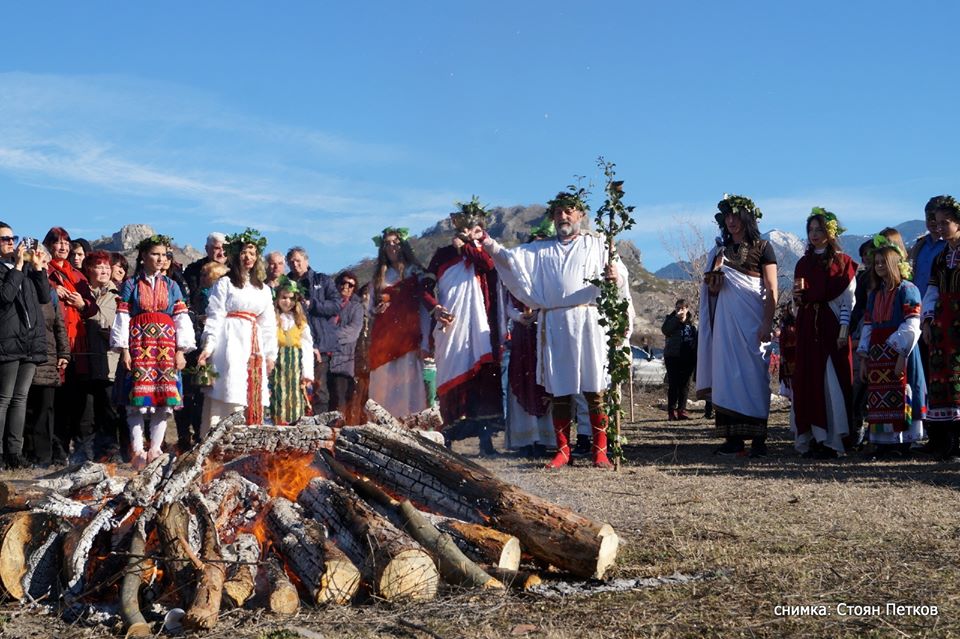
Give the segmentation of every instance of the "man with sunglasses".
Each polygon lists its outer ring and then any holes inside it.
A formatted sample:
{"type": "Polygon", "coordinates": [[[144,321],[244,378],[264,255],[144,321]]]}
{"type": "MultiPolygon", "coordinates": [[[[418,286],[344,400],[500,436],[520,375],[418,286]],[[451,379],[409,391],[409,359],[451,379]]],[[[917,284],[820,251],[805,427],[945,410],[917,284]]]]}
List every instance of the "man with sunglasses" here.
{"type": "Polygon", "coordinates": [[[330,410],[338,410],[344,412],[350,404],[355,388],[355,360],[356,344],[363,326],[364,312],[363,306],[355,294],[357,290],[357,278],[352,271],[344,271],[337,276],[335,282],[340,295],[340,311],[333,321],[336,327],[336,346],[332,352],[328,377],[328,385],[330,397],[330,410]]]}

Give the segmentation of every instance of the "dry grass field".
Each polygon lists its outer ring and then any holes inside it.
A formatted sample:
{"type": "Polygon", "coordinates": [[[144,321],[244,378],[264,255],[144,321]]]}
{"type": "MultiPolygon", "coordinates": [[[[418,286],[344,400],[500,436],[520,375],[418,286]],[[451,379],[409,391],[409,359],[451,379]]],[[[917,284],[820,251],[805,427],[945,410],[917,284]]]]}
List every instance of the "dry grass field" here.
{"type": "MultiPolygon", "coordinates": [[[[669,422],[659,407],[661,390],[653,389],[636,396],[636,421],[628,426],[627,465],[618,472],[603,472],[582,464],[556,473],[541,470],[542,463],[506,456],[481,462],[526,489],[614,525],[623,540],[614,579],[682,575],[698,577],[688,582],[613,593],[596,593],[558,598],[515,594],[485,595],[449,593],[431,604],[407,607],[373,604],[347,608],[304,611],[292,618],[276,618],[260,612],[235,611],[225,614],[211,637],[277,639],[300,637],[544,637],[944,637],[960,635],[960,510],[958,469],[920,457],[904,461],[871,461],[863,454],[830,461],[803,460],[793,451],[784,410],[771,415],[770,456],[760,459],[718,457],[711,454],[717,443],[706,420],[669,422]]],[[[0,635],[7,637],[86,637],[110,635],[108,628],[72,625],[7,602],[0,610],[0,635]]],[[[459,443],[456,449],[473,457],[476,444],[459,443]]]]}

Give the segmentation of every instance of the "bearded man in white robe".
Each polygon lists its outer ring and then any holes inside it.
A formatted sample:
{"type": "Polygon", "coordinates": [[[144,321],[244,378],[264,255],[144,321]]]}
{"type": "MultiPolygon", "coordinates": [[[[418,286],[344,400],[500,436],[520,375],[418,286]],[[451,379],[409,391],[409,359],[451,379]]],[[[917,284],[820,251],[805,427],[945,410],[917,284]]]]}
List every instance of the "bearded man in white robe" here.
{"type": "Polygon", "coordinates": [[[570,462],[571,395],[583,393],[587,400],[593,440],[592,453],[594,466],[612,468],[606,452],[608,419],[603,404],[603,392],[607,385],[606,373],[607,363],[606,329],[600,325],[597,304],[599,288],[587,282],[592,279],[603,278],[616,281],[622,298],[629,299],[627,271],[620,260],[608,264],[608,252],[604,238],[585,232],[582,227],[587,208],[579,192],[562,192],[548,204],[548,212],[556,228],[556,237],[532,242],[508,250],[491,238],[484,239],[483,248],[493,259],[502,282],[519,301],[537,312],[539,327],[537,380],[552,397],[551,411],[558,452],[546,468],[557,469],[570,462]]]}

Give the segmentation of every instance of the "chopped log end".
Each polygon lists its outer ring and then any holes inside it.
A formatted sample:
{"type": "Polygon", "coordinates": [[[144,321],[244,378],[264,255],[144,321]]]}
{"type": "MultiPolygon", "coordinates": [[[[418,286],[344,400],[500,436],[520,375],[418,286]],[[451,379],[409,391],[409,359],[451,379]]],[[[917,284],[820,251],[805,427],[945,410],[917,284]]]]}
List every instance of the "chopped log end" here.
{"type": "Polygon", "coordinates": [[[128,638],[131,637],[150,637],[154,636],[154,632],[152,630],[150,625],[146,623],[135,623],[128,628],[124,636],[128,638]]]}
{"type": "Polygon", "coordinates": [[[614,565],[618,553],[619,543],[619,538],[613,529],[609,524],[604,524],[601,528],[599,535],[601,539],[600,546],[597,556],[596,572],[592,577],[596,579],[603,579],[608,569],[614,565]]]}
{"type": "Polygon", "coordinates": [[[22,579],[28,571],[28,564],[30,556],[43,545],[55,521],[49,514],[19,511],[5,516],[0,523],[0,583],[8,594],[21,601],[25,596],[22,579]]]}
{"type": "Polygon", "coordinates": [[[321,579],[320,587],[317,592],[317,604],[330,603],[338,605],[348,605],[353,599],[359,590],[361,582],[361,573],[352,562],[344,557],[325,561],[325,572],[321,579]]]}
{"type": "Polygon", "coordinates": [[[503,546],[497,566],[498,568],[516,571],[520,565],[522,553],[522,549],[519,540],[515,537],[511,537],[503,546]]]}
{"type": "Polygon", "coordinates": [[[295,587],[288,582],[283,584],[279,584],[269,595],[269,608],[273,613],[290,615],[296,613],[299,609],[299,597],[295,587]]]}
{"type": "Polygon", "coordinates": [[[426,552],[420,549],[409,549],[399,553],[390,561],[381,574],[378,590],[380,596],[389,601],[426,601],[434,599],[437,593],[439,581],[439,573],[433,560],[426,552]]]}

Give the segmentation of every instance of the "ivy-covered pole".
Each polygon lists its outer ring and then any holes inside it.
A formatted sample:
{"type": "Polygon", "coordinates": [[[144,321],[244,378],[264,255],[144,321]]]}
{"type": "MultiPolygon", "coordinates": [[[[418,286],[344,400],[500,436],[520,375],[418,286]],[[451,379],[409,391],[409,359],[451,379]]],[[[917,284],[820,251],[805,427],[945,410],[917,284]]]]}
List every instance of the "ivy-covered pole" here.
{"type": "MultiPolygon", "coordinates": [[[[624,415],[622,404],[621,384],[630,383],[632,361],[630,345],[626,343],[626,336],[629,328],[628,301],[622,298],[616,281],[601,277],[590,282],[599,288],[598,304],[599,322],[607,330],[608,370],[611,386],[605,394],[606,411],[612,431],[610,438],[612,455],[615,469],[619,470],[623,456],[622,445],[626,442],[621,433],[621,422],[624,415]]],[[[633,227],[635,222],[631,215],[635,207],[624,205],[622,201],[624,194],[623,181],[615,180],[615,163],[607,162],[601,155],[598,159],[598,166],[603,169],[606,179],[605,190],[606,198],[603,204],[596,212],[595,227],[606,239],[608,255],[607,264],[613,264],[617,258],[616,235],[633,227]]]]}

